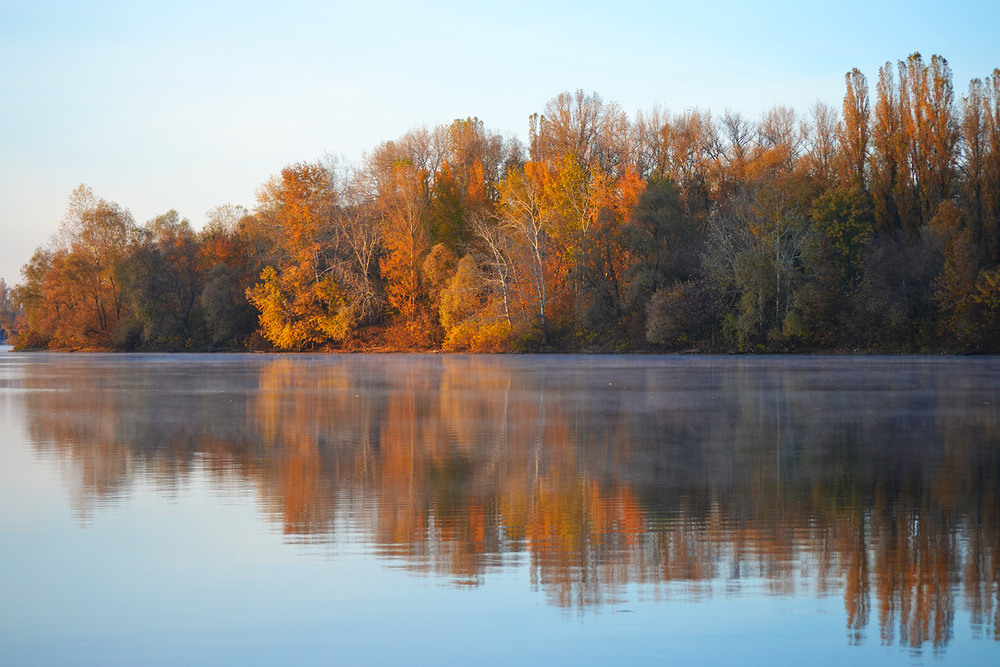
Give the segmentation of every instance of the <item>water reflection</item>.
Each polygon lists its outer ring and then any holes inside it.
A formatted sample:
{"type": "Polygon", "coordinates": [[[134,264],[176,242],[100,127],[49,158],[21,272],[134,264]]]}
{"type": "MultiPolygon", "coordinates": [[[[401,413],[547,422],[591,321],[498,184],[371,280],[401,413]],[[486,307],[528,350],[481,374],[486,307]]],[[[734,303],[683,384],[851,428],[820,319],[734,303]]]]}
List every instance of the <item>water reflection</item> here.
{"type": "Polygon", "coordinates": [[[418,572],[435,573],[460,586],[476,586],[510,563],[528,562],[533,583],[556,605],[581,609],[622,602],[634,586],[644,595],[693,598],[758,586],[779,595],[842,594],[852,641],[862,642],[875,627],[883,643],[943,648],[952,637],[957,608],[968,611],[976,636],[1000,640],[1000,410],[1000,362],[980,359],[810,359],[394,356],[333,357],[40,355],[8,357],[0,368],[0,386],[21,399],[30,438],[42,455],[65,464],[80,517],[123,499],[139,480],[177,494],[193,470],[209,470],[221,488],[250,489],[290,541],[333,541],[344,533],[358,534],[387,559],[418,572]]]}

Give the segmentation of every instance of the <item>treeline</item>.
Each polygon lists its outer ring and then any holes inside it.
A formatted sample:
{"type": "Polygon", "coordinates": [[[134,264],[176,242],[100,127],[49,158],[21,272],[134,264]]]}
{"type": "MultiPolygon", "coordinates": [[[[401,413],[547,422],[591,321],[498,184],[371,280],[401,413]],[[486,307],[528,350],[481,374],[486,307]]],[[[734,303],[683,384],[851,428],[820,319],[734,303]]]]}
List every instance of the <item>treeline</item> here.
{"type": "Polygon", "coordinates": [[[527,144],[492,132],[477,118],[414,131],[379,146],[357,166],[316,162],[290,165],[261,186],[254,211],[227,204],[209,212],[206,228],[197,232],[173,210],[139,227],[128,211],[81,186],[73,195],[59,235],[23,268],[23,282],[14,289],[19,346],[137,350],[263,349],[297,350],[438,349],[457,351],[690,349],[724,351],[842,350],[1000,352],[1000,68],[957,99],[946,59],[915,55],[881,68],[873,91],[857,68],[848,73],[841,110],[819,102],[804,116],[779,105],[754,121],[731,111],[718,116],[695,108],[674,115],[655,108],[630,119],[617,105],[580,91],[560,94],[532,117],[527,144]]]}

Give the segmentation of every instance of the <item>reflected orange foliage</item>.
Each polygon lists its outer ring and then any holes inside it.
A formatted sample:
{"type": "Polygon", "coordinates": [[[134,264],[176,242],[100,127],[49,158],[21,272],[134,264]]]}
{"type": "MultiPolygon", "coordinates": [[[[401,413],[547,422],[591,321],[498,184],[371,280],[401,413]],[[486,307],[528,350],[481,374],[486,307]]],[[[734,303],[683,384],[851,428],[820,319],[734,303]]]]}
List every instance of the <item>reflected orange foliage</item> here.
{"type": "MultiPolygon", "coordinates": [[[[67,367],[64,374],[73,391],[23,393],[32,440],[67,467],[82,515],[144,478],[169,488],[201,468],[219,482],[231,478],[255,488],[269,517],[280,524],[289,539],[329,540],[339,530],[359,530],[381,553],[415,571],[435,573],[459,585],[478,585],[492,572],[525,556],[531,579],[555,605],[577,608],[619,603],[633,584],[655,596],[708,597],[723,582],[729,591],[758,582],[774,594],[839,592],[843,596],[849,640],[862,643],[873,621],[883,641],[915,648],[948,644],[959,609],[969,611],[976,632],[1000,640],[1000,523],[996,450],[981,444],[1000,440],[1000,417],[983,413],[978,404],[945,403],[937,414],[975,416],[942,422],[941,466],[920,463],[858,405],[851,432],[816,420],[823,412],[796,376],[772,378],[780,388],[775,404],[762,402],[758,378],[730,377],[713,390],[718,409],[710,415],[675,402],[656,403],[662,395],[649,378],[603,397],[574,390],[583,380],[549,379],[505,358],[425,356],[398,366],[384,359],[344,357],[314,365],[306,358],[260,359],[245,393],[215,395],[211,377],[195,376],[168,397],[156,393],[157,371],[137,364],[67,367]],[[807,437],[789,426],[808,413],[814,428],[807,437]],[[877,456],[856,442],[863,432],[882,448],[877,456]],[[857,446],[849,477],[838,460],[857,446]]],[[[48,378],[26,378],[26,388],[45,389],[48,378]]]]}

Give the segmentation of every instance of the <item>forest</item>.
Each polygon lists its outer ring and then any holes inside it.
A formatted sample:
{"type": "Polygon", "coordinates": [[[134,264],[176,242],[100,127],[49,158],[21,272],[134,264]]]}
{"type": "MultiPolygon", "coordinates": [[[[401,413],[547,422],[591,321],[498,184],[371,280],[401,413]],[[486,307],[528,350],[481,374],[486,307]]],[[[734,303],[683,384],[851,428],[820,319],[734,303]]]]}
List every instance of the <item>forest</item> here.
{"type": "Polygon", "coordinates": [[[861,352],[1000,353],[1000,68],[956,96],[947,60],[915,54],[880,68],[874,87],[857,68],[847,73],[841,108],[819,101],[805,114],[777,105],[753,120],[731,110],[719,115],[694,107],[675,114],[658,108],[629,115],[595,93],[563,92],[530,117],[527,141],[497,134],[476,117],[414,130],[376,147],[357,165],[332,158],[287,165],[259,187],[253,211],[231,203],[211,209],[200,231],[172,210],[139,225],[126,208],[81,185],[72,194],[58,234],[34,253],[13,289],[0,283],[0,324],[20,349],[201,351],[206,350],[531,352],[536,351],[861,352]]]}

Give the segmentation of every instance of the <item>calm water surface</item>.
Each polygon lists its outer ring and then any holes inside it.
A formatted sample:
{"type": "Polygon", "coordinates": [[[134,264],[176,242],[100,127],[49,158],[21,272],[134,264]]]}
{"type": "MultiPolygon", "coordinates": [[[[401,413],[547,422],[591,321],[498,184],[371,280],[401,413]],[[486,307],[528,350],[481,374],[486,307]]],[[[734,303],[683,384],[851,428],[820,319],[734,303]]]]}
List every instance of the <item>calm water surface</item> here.
{"type": "Polygon", "coordinates": [[[335,664],[710,664],[1000,664],[1000,360],[953,358],[125,355],[21,354],[0,350],[0,664],[244,664],[284,662],[335,664]]]}

